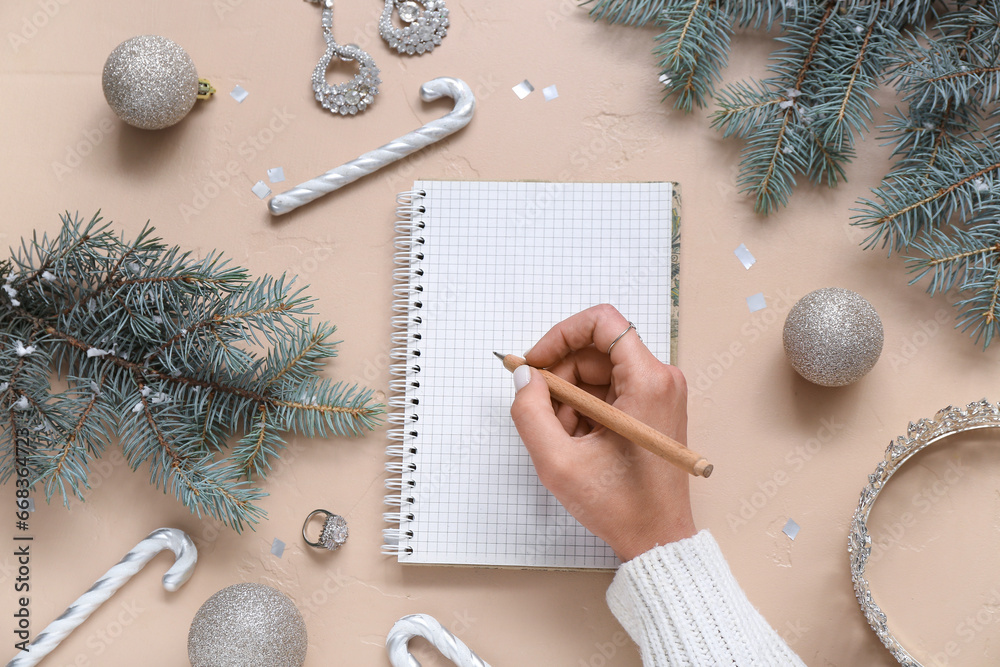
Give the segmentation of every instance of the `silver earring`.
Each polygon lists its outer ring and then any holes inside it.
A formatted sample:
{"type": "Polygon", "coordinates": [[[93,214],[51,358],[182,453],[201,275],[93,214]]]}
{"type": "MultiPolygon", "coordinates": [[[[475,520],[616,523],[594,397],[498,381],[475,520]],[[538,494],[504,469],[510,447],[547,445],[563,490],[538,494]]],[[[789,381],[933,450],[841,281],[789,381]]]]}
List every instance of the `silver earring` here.
{"type": "Polygon", "coordinates": [[[333,0],[306,0],[323,6],[322,27],[327,46],[326,51],[315,68],[312,78],[312,83],[316,98],[326,110],[343,115],[353,115],[363,111],[373,103],[380,83],[379,70],[371,56],[355,44],[340,45],[334,39],[332,31],[333,21],[333,0]],[[347,62],[354,61],[359,64],[359,72],[349,82],[332,86],[326,81],[326,73],[334,55],[347,62]]]}
{"type": "Polygon", "coordinates": [[[385,7],[379,22],[379,33],[384,40],[401,54],[408,55],[419,55],[433,50],[445,36],[450,22],[444,0],[385,0],[385,7]],[[392,22],[392,14],[394,10],[398,11],[399,16],[405,25],[402,29],[395,27],[392,22]]]}

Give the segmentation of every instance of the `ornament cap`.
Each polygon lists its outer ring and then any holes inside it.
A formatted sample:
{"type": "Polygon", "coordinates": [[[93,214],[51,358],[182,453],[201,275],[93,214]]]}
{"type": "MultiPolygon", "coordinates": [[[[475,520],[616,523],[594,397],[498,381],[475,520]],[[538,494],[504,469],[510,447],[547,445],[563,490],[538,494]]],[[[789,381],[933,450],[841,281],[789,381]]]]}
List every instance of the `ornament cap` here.
{"type": "Polygon", "coordinates": [[[198,88],[197,99],[207,99],[217,92],[216,90],[207,79],[199,78],[198,81],[198,88]]]}

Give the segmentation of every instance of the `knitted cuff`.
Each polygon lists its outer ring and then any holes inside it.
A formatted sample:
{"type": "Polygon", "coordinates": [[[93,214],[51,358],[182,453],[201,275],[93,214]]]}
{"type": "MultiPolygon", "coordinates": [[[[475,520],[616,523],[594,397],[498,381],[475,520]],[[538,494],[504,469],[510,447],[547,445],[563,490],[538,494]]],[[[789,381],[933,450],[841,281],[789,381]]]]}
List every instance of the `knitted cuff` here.
{"type": "Polygon", "coordinates": [[[804,665],[750,603],[734,578],[715,540],[708,531],[703,530],[693,537],[655,548],[623,564],[619,569],[607,593],[607,602],[612,612],[641,649],[644,667],[665,667],[715,665],[804,665]]]}

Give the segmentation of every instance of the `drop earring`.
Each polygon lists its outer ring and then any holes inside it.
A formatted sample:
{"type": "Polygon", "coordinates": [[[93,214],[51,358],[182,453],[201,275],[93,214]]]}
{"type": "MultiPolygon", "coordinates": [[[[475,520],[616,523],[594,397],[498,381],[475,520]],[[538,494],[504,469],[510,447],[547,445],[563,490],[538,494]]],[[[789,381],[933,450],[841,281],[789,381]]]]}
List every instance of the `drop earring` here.
{"type": "Polygon", "coordinates": [[[333,0],[306,0],[323,6],[322,27],[327,46],[326,51],[315,68],[312,78],[313,89],[317,100],[326,110],[343,115],[353,115],[365,110],[373,103],[380,83],[379,70],[371,56],[355,44],[340,45],[334,39],[332,30],[333,24],[333,0]],[[332,86],[326,81],[326,73],[334,55],[347,62],[353,61],[358,63],[359,71],[349,82],[332,86]]]}
{"type": "Polygon", "coordinates": [[[440,43],[447,33],[447,29],[450,23],[449,12],[443,0],[385,0],[385,7],[379,22],[379,33],[384,40],[401,54],[408,55],[418,55],[432,51],[440,43]],[[404,27],[398,28],[393,25],[392,18],[393,11],[397,11],[404,27]]]}

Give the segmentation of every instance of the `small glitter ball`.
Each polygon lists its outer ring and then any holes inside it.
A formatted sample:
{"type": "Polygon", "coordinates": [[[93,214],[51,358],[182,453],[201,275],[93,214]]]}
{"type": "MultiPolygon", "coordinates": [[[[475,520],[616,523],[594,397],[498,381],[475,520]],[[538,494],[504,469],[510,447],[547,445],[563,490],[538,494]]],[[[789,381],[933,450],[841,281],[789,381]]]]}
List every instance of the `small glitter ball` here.
{"type": "Polygon", "coordinates": [[[153,35],[144,35],[132,38],[120,44],[111,52],[104,66],[102,81],[105,98],[112,109],[124,122],[141,129],[161,129],[174,125],[186,116],[195,103],[198,93],[198,76],[194,63],[182,47],[167,38],[153,35]]]}
{"type": "Polygon", "coordinates": [[[840,288],[825,288],[809,293],[797,302],[786,318],[783,333],[783,342],[786,355],[794,369],[804,378],[816,384],[831,387],[848,385],[858,380],[873,368],[881,353],[884,335],[880,317],[868,301],[853,291],[840,288]]]}
{"type": "Polygon", "coordinates": [[[300,667],[304,664],[308,642],[306,627],[302,616],[290,598],[280,591],[262,584],[244,583],[224,588],[209,598],[196,613],[188,635],[188,654],[192,667],[300,667]]]}

